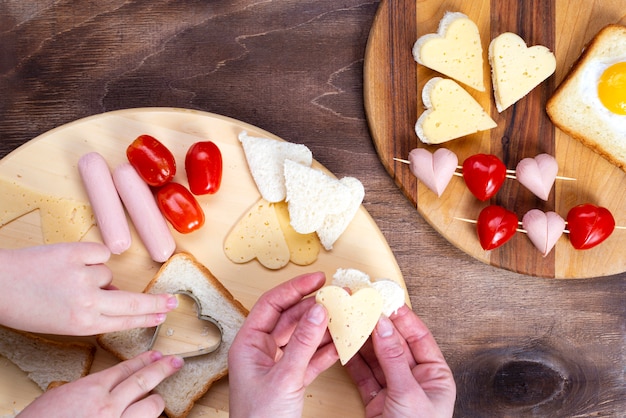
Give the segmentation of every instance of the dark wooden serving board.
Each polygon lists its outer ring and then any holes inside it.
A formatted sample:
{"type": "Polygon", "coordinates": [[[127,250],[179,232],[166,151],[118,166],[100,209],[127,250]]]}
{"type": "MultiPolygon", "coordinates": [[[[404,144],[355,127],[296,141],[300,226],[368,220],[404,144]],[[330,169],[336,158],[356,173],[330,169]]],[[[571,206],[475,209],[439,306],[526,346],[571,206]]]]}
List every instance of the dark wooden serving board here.
{"type": "Polygon", "coordinates": [[[578,204],[591,203],[608,208],[614,215],[617,225],[626,225],[626,173],[553,126],[544,110],[546,102],[589,40],[604,26],[610,23],[626,24],[626,1],[510,0],[487,0],[470,2],[458,0],[382,0],[371,30],[365,58],[364,89],[367,118],[377,152],[387,171],[425,219],[451,243],[483,262],[519,273],[549,278],[584,278],[610,275],[626,271],[626,230],[616,230],[606,241],[594,248],[582,251],[573,249],[566,234],[561,237],[553,250],[544,258],[525,235],[519,232],[506,244],[489,252],[482,249],[478,241],[474,224],[457,221],[455,217],[476,219],[481,209],[490,204],[498,204],[516,212],[519,219],[532,208],[556,212],[565,218],[570,208],[578,204]],[[421,88],[431,77],[441,75],[420,65],[413,60],[411,49],[418,36],[437,31],[439,22],[446,11],[463,12],[478,25],[483,46],[485,93],[467,89],[499,124],[497,128],[451,141],[441,145],[455,152],[461,163],[469,156],[479,153],[495,154],[512,170],[522,158],[544,153],[554,155],[559,164],[559,175],[576,178],[576,182],[557,180],[547,203],[542,201],[514,180],[506,180],[504,186],[490,202],[481,202],[468,191],[462,178],[455,176],[439,198],[412,175],[407,164],[395,161],[393,157],[405,159],[412,148],[425,147],[434,152],[438,147],[421,144],[413,130],[418,116],[424,109],[421,99],[421,88]],[[554,52],[557,59],[556,73],[513,106],[501,113],[495,109],[487,57],[489,42],[502,32],[516,32],[530,45],[542,44],[554,52]]]}

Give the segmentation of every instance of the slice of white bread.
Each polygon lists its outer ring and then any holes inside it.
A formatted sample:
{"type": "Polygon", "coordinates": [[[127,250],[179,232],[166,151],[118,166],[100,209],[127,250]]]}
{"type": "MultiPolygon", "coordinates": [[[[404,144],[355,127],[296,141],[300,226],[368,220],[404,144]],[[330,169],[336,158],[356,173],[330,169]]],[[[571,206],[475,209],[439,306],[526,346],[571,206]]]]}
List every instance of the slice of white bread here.
{"type": "Polygon", "coordinates": [[[489,47],[489,61],[492,72],[492,81],[497,112],[502,112],[525,96],[538,85],[554,73],[556,66],[556,59],[553,53],[545,46],[539,45],[528,47],[523,39],[515,33],[506,32],[499,35],[492,40],[489,47]]]}
{"type": "Polygon", "coordinates": [[[334,244],[344,232],[356,214],[364,198],[365,191],[361,182],[357,179],[353,177],[345,177],[339,180],[345,186],[349,189],[350,197],[350,201],[347,207],[344,211],[337,214],[331,214],[326,217],[321,227],[316,230],[319,239],[324,248],[328,251],[332,250],[334,244]]]}
{"type": "MultiPolygon", "coordinates": [[[[196,357],[187,358],[182,369],[158,385],[154,391],[162,396],[165,402],[165,412],[169,418],[183,418],[187,416],[198,399],[203,396],[213,383],[227,374],[228,370],[227,357],[229,348],[249,311],[238,301],[231,294],[208,269],[197,261],[192,255],[185,253],[177,253],[165,262],[143,292],[150,293],[171,293],[183,291],[193,294],[201,304],[200,313],[215,319],[222,331],[222,342],[219,348],[214,352],[196,357]]],[[[101,346],[121,359],[126,360],[148,350],[155,328],[148,329],[136,329],[99,335],[97,340],[101,346]]]]}
{"type": "Polygon", "coordinates": [[[416,62],[441,73],[479,91],[485,91],[483,72],[483,52],[478,26],[464,14],[457,12],[446,12],[441,20],[436,34],[427,34],[420,37],[415,43],[412,50],[416,62]]]}
{"type": "Polygon", "coordinates": [[[249,136],[246,131],[242,131],[238,137],[242,144],[248,165],[253,178],[262,197],[269,202],[278,202],[284,200],[286,195],[283,165],[285,160],[291,160],[307,166],[312,165],[312,154],[309,148],[302,144],[298,144],[266,138],[261,138],[249,136]]]}
{"type": "Polygon", "coordinates": [[[96,349],[95,345],[85,342],[52,340],[45,337],[0,326],[0,353],[28,375],[43,391],[63,383],[71,382],[87,375],[93,362],[96,349]]]}
{"type": "Polygon", "coordinates": [[[438,144],[478,132],[491,129],[497,126],[495,122],[472,96],[453,80],[439,77],[434,77],[425,84],[422,93],[422,100],[426,109],[417,120],[415,127],[415,131],[420,140],[427,144],[438,144]]]}
{"type": "Polygon", "coordinates": [[[548,101],[546,107],[547,113],[554,124],[563,131],[606,158],[606,159],[626,172],[626,116],[610,112],[598,99],[597,90],[598,79],[606,67],[618,62],[626,62],[626,26],[611,24],[600,30],[588,44],[565,78],[548,101]]]}
{"type": "Polygon", "coordinates": [[[327,216],[340,214],[349,208],[352,198],[351,189],[338,180],[317,169],[306,166],[290,160],[284,160],[284,171],[286,191],[286,197],[290,218],[290,223],[297,232],[303,234],[314,232],[322,227],[327,216]]]}

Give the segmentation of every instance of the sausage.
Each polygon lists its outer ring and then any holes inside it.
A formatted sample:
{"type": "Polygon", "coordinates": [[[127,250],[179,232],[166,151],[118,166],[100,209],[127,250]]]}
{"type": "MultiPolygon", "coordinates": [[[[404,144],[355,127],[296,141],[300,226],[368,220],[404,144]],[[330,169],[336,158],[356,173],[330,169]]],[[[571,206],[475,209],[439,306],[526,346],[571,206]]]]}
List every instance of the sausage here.
{"type": "Polygon", "coordinates": [[[122,203],[114,184],[110,170],[104,158],[98,152],[91,152],[82,156],[78,162],[78,169],[84,185],[96,219],[97,224],[104,243],[113,254],[121,254],[131,246],[131,236],[129,227],[122,203]]]}
{"type": "Polygon", "coordinates": [[[122,163],[113,171],[113,180],[119,194],[141,239],[153,260],[157,262],[164,262],[174,253],[176,246],[174,239],[165,219],[158,208],[156,201],[149,187],[141,178],[134,168],[128,163],[122,163]]]}

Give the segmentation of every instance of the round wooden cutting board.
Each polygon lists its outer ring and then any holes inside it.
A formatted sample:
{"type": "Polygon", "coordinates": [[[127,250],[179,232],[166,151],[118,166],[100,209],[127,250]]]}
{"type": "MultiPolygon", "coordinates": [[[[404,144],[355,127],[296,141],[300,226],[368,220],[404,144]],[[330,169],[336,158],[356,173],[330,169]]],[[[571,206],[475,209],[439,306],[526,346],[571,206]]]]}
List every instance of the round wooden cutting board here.
{"type": "Polygon", "coordinates": [[[557,0],[549,1],[486,0],[470,2],[459,0],[442,1],[382,0],[371,30],[366,52],[364,74],[366,114],[377,153],[388,172],[424,218],[452,244],[485,263],[524,274],[549,278],[585,278],[612,275],[626,271],[626,230],[616,229],[606,241],[589,250],[574,250],[565,233],[552,251],[544,258],[523,232],[517,233],[509,242],[491,251],[484,251],[478,241],[475,225],[454,218],[475,220],[482,209],[489,204],[497,204],[515,212],[520,220],[529,209],[537,208],[545,212],[554,211],[564,218],[573,206],[584,203],[606,207],[613,215],[617,225],[626,226],[626,173],[553,126],[544,110],[546,102],[589,40],[604,26],[610,23],[626,24],[626,1],[597,2],[557,0]],[[574,181],[557,180],[547,203],[535,197],[515,180],[507,179],[503,187],[490,202],[481,202],[468,191],[462,178],[454,176],[443,195],[439,198],[412,175],[407,164],[396,162],[394,158],[406,159],[411,150],[418,147],[434,152],[438,147],[421,144],[414,131],[415,121],[424,109],[421,99],[422,86],[431,78],[439,74],[416,63],[412,56],[412,46],[421,35],[437,32],[439,22],[446,11],[463,12],[478,25],[483,48],[485,93],[466,88],[498,124],[497,128],[441,144],[457,154],[460,164],[471,155],[482,153],[497,155],[509,169],[514,169],[521,159],[547,153],[555,156],[559,164],[559,175],[578,179],[574,181]],[[504,32],[516,32],[530,45],[542,44],[556,53],[557,72],[515,105],[501,113],[495,109],[487,53],[490,40],[504,32]]]}
{"type": "MultiPolygon", "coordinates": [[[[205,227],[189,235],[174,233],[178,251],[189,252],[210,269],[232,294],[249,309],[263,292],[288,279],[305,272],[323,271],[329,280],[338,268],[356,268],[369,274],[373,278],[390,278],[405,286],[404,280],[389,246],[375,223],[363,207],[329,253],[322,249],[317,260],[310,266],[289,265],[279,270],[268,270],[254,260],[245,264],[234,264],[224,255],[223,242],[232,227],[260,197],[248,168],[238,135],[243,129],[253,136],[280,139],[253,126],[228,118],[198,111],[175,109],[148,108],[116,111],[85,118],[45,133],[19,148],[0,161],[0,177],[14,181],[51,196],[87,203],[88,199],[82,185],[77,169],[77,160],[87,152],[96,151],[103,155],[112,168],[125,161],[125,148],[140,134],[151,134],[167,146],[176,156],[178,171],[174,180],[187,185],[184,168],[184,157],[189,146],[198,141],[212,140],[222,151],[224,166],[222,185],[217,194],[198,198],[206,214],[205,227]]],[[[304,417],[363,417],[363,405],[356,388],[338,362],[312,384],[306,393],[304,417]]],[[[131,248],[120,256],[113,256],[108,264],[114,275],[114,283],[118,288],[141,292],[161,265],[152,261],[135,234],[131,248]]],[[[36,396],[39,390],[16,368],[4,368],[0,376],[0,415],[19,410],[36,396]]],[[[38,215],[34,211],[0,228],[0,244],[4,248],[15,248],[43,243],[38,215]]],[[[223,417],[228,415],[228,382],[226,378],[213,385],[206,395],[197,402],[189,417],[223,417]]],[[[118,361],[99,347],[92,372],[111,366],[118,361]]],[[[82,240],[101,240],[97,228],[92,228],[82,240]]],[[[314,161],[314,167],[324,168],[314,161]]]]}

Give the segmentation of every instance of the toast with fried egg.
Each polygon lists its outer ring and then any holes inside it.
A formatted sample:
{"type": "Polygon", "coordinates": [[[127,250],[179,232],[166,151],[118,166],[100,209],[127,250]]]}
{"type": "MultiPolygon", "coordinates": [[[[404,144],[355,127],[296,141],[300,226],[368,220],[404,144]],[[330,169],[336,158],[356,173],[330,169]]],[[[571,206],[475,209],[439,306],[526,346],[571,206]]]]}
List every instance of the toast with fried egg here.
{"type": "Polygon", "coordinates": [[[546,110],[553,123],[561,130],[603,156],[626,172],[626,26],[610,24],[599,31],[592,39],[547,103],[546,110]]]}

